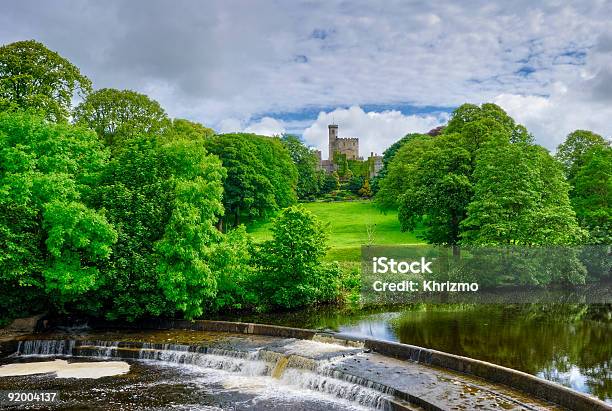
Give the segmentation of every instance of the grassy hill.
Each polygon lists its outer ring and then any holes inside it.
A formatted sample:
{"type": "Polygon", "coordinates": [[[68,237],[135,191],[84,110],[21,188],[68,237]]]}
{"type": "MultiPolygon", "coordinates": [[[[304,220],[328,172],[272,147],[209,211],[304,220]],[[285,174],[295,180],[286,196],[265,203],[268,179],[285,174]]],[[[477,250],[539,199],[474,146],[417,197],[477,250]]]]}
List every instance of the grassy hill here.
{"type": "MultiPolygon", "coordinates": [[[[316,202],[302,204],[305,208],[313,213],[323,222],[329,225],[330,236],[329,241],[330,249],[327,256],[327,260],[348,261],[358,261],[360,257],[360,249],[361,245],[368,243],[368,226],[371,230],[370,242],[375,245],[396,244],[421,244],[421,240],[417,239],[415,233],[401,232],[396,212],[383,214],[369,201],[352,201],[350,202],[316,202]]],[[[271,237],[270,227],[272,222],[259,222],[248,226],[247,230],[256,241],[263,241],[271,237]]]]}

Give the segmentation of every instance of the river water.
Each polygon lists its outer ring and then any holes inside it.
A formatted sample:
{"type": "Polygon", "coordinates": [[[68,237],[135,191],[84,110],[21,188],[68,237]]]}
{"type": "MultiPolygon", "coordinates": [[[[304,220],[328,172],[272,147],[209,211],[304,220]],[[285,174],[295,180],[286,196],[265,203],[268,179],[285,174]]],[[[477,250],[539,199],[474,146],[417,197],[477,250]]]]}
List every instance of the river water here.
{"type": "Polygon", "coordinates": [[[364,338],[374,338],[416,345],[474,358],[517,369],[598,397],[612,404],[612,307],[608,305],[566,304],[413,304],[401,307],[366,309],[352,309],[323,308],[277,315],[233,316],[224,319],[277,324],[305,328],[326,329],[364,338]]]}
{"type": "MultiPolygon", "coordinates": [[[[222,317],[228,320],[267,323],[323,330],[331,330],[358,337],[382,339],[426,347],[483,360],[517,369],[595,396],[612,404],[612,307],[608,305],[566,304],[413,304],[401,307],[346,309],[333,307],[279,314],[222,317]]],[[[381,402],[384,396],[357,385],[334,380],[323,374],[284,372],[278,365],[271,368],[262,359],[234,358],[225,354],[220,357],[194,355],[185,360],[183,351],[164,350],[161,361],[148,361],[150,352],[145,349],[134,360],[123,359],[129,366],[129,372],[125,372],[125,363],[116,376],[93,379],[58,378],[50,374],[5,376],[0,379],[0,389],[25,389],[56,390],[62,393],[61,409],[107,409],[105,407],[131,409],[279,409],[303,410],[365,409],[381,402]]],[[[28,348],[24,353],[43,354],[42,358],[28,356],[5,359],[4,364],[35,361],[56,362],[48,366],[58,366],[66,372],[65,365],[56,361],[73,348],[61,342],[56,347],[50,342],[28,348]]],[[[157,339],[170,342],[172,338],[196,344],[203,334],[198,332],[160,331],[157,339]]],[[[113,360],[108,355],[117,345],[99,347],[98,359],[69,358],[69,369],[87,366],[71,362],[113,360]]],[[[112,330],[113,335],[99,338],[108,341],[143,341],[139,336],[112,330]]],[[[301,347],[297,351],[303,353],[308,351],[301,347]]],[[[28,365],[19,368],[27,371],[28,365]]]]}
{"type": "Polygon", "coordinates": [[[122,409],[127,410],[161,410],[170,409],[193,410],[352,410],[389,409],[390,395],[364,380],[335,371],[332,360],[315,360],[331,354],[339,360],[354,348],[312,341],[302,341],[244,336],[225,337],[218,333],[171,331],[166,332],[120,333],[95,334],[104,340],[61,339],[69,335],[45,334],[45,339],[20,342],[15,354],[0,360],[0,390],[57,392],[57,400],[51,403],[32,401],[20,403],[0,403],[0,409],[25,409],[92,410],[122,409]],[[204,336],[203,342],[255,348],[247,351],[161,342],[149,343],[136,342],[144,339],[162,341],[176,339],[184,340],[190,333],[194,341],[204,336]],[[131,339],[135,342],[113,341],[117,338],[131,339]],[[312,357],[297,356],[298,352],[312,357]]]}

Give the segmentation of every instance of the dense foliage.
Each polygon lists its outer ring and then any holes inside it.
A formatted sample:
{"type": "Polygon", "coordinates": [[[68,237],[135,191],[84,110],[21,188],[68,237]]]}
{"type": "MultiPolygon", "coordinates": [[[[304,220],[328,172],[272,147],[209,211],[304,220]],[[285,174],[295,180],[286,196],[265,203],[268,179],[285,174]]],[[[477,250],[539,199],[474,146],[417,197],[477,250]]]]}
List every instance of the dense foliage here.
{"type": "Polygon", "coordinates": [[[374,199],[376,203],[381,210],[394,210],[398,208],[400,196],[406,191],[412,174],[412,170],[421,156],[427,148],[431,139],[428,135],[410,134],[399,141],[403,142],[398,146],[396,153],[385,151],[384,157],[388,158],[387,165],[380,171],[385,173],[381,178],[377,179],[377,184],[378,190],[374,199]],[[397,156],[397,161],[390,161],[397,156]]]}
{"type": "Polygon", "coordinates": [[[74,122],[85,125],[96,132],[105,143],[112,147],[122,144],[131,139],[143,135],[150,135],[161,134],[170,123],[165,112],[159,103],[142,94],[130,90],[100,89],[88,95],[84,101],[74,109],[74,122]]]}
{"type": "Polygon", "coordinates": [[[383,152],[382,161],[382,167],[379,171],[377,175],[372,179],[372,189],[374,193],[378,192],[380,188],[380,183],[384,181],[389,171],[389,166],[394,156],[404,144],[421,134],[411,133],[405,136],[399,140],[395,142],[390,146],[383,152]]]}
{"type": "Polygon", "coordinates": [[[460,232],[459,225],[466,215],[466,209],[472,194],[472,186],[470,180],[470,153],[462,144],[455,134],[440,136],[432,141],[417,161],[416,166],[410,176],[409,190],[405,191],[399,198],[399,215],[403,230],[413,230],[419,224],[423,224],[426,228],[422,235],[429,243],[452,245],[458,244],[460,232]]]}
{"type": "Polygon", "coordinates": [[[589,244],[609,244],[612,239],[612,208],[610,204],[612,195],[612,150],[610,143],[593,133],[581,129],[569,134],[565,142],[558,147],[557,156],[563,164],[571,186],[570,198],[580,224],[584,228],[589,231],[589,244]]]}
{"type": "Polygon", "coordinates": [[[220,241],[220,233],[213,227],[222,211],[222,181],[225,171],[217,159],[209,155],[203,147],[195,141],[178,138],[166,143],[147,136],[130,141],[116,154],[105,171],[100,185],[95,192],[95,206],[106,210],[110,222],[116,227],[119,238],[107,267],[108,282],[103,291],[105,305],[103,310],[109,318],[123,317],[134,318],[146,315],[172,314],[178,311],[189,317],[201,314],[203,301],[215,296],[216,290],[215,280],[207,261],[211,246],[220,241]]]}
{"type": "Polygon", "coordinates": [[[462,238],[464,244],[493,245],[507,244],[524,245],[563,245],[580,243],[584,234],[577,225],[568,195],[569,186],[564,180],[560,165],[542,147],[521,143],[512,144],[506,141],[492,141],[483,148],[474,173],[474,195],[467,209],[468,216],[462,223],[462,238]]]}
{"type": "MultiPolygon", "coordinates": [[[[89,200],[108,162],[108,154],[93,132],[65,124],[53,124],[27,114],[0,113],[0,241],[3,251],[0,257],[0,288],[4,297],[25,294],[23,303],[45,295],[59,310],[67,305],[80,303],[82,294],[99,288],[100,268],[109,258],[113,244],[117,239],[116,231],[106,218],[103,211],[92,208],[89,200]]],[[[15,308],[11,298],[1,299],[5,309],[15,308]]]]}
{"type": "Polygon", "coordinates": [[[287,150],[278,138],[265,137],[252,134],[224,134],[205,140],[204,145],[212,153],[218,156],[227,170],[227,177],[224,183],[223,203],[225,208],[226,224],[237,226],[245,219],[248,221],[269,216],[275,212],[296,202],[295,188],[297,183],[297,169],[287,150]]]}
{"type": "Polygon", "coordinates": [[[296,193],[299,199],[306,199],[313,198],[320,193],[321,187],[323,183],[324,175],[324,171],[318,170],[319,160],[313,151],[304,145],[299,138],[291,135],[283,135],[282,141],[295,165],[297,169],[297,178],[296,193]]]}
{"type": "Polygon", "coordinates": [[[320,262],[327,250],[325,229],[314,215],[302,208],[293,206],[283,210],[275,220],[272,230],[273,234],[273,239],[263,243],[258,253],[258,274],[260,278],[259,285],[263,291],[264,296],[263,303],[268,304],[275,308],[291,309],[329,301],[335,299],[339,291],[340,285],[340,273],[337,265],[320,262]]]}
{"type": "Polygon", "coordinates": [[[91,90],[91,81],[80,73],[79,69],[57,53],[47,49],[44,45],[33,40],[16,42],[0,47],[0,110],[19,109],[36,111],[53,121],[65,121],[69,118],[72,100],[76,96],[85,97],[91,90]]]}
{"type": "Polygon", "coordinates": [[[439,136],[411,135],[404,138],[388,165],[386,175],[380,182],[376,200],[382,209],[398,209],[400,222],[405,231],[423,227],[421,236],[430,243],[456,246],[460,244],[494,245],[509,244],[538,245],[575,244],[584,240],[584,233],[578,226],[568,195],[569,187],[564,178],[561,166],[546,150],[534,144],[531,136],[523,126],[519,125],[500,108],[492,104],[474,105],[464,104],[455,111],[451,119],[439,136]]]}
{"type": "Polygon", "coordinates": [[[206,127],[201,124],[184,119],[173,119],[170,124],[166,129],[166,136],[171,139],[178,136],[192,140],[201,140],[212,137],[216,134],[213,129],[206,127]]]}
{"type": "Polygon", "coordinates": [[[567,136],[565,141],[557,147],[556,157],[562,164],[568,179],[572,180],[575,176],[580,168],[584,165],[586,159],[586,155],[589,150],[594,147],[609,147],[611,144],[599,135],[587,130],[575,130],[567,136]]]}

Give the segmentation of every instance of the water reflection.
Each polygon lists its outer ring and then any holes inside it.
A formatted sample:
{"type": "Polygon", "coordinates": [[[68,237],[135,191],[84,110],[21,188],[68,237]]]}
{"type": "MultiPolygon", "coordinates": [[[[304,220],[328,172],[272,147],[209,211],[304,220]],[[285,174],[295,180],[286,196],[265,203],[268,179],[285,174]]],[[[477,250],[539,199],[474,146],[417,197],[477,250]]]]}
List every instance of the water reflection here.
{"type": "Polygon", "coordinates": [[[417,345],[483,360],[517,369],[570,387],[579,391],[591,393],[604,400],[612,403],[612,343],[612,305],[562,304],[526,304],[506,305],[484,304],[412,304],[399,308],[350,310],[322,309],[291,313],[281,316],[255,316],[232,318],[244,321],[266,322],[306,328],[329,329],[361,337],[368,337],[417,345]]]}

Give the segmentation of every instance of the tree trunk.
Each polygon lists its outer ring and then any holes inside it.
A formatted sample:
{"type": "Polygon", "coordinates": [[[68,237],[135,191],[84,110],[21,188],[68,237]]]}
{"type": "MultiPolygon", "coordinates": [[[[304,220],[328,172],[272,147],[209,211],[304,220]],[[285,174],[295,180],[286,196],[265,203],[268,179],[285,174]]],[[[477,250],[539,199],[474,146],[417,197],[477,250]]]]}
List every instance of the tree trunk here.
{"type": "Polygon", "coordinates": [[[453,244],[452,247],[453,252],[453,256],[455,259],[459,259],[460,255],[460,248],[457,244],[453,244]]]}

